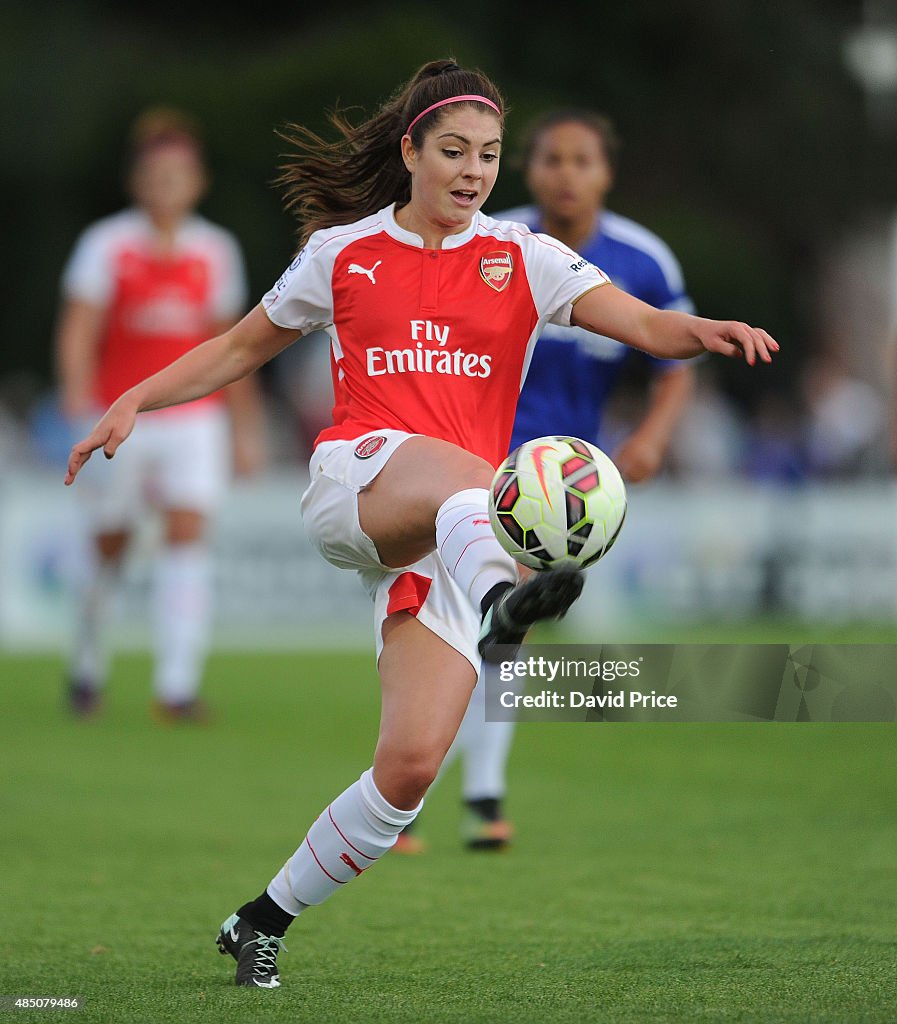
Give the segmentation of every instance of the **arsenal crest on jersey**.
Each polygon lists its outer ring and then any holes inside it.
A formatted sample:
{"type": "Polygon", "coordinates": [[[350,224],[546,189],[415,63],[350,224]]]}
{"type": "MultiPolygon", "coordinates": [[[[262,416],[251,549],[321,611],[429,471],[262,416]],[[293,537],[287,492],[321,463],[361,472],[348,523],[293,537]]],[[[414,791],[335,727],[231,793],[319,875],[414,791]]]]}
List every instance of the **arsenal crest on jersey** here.
{"type": "Polygon", "coordinates": [[[510,282],[513,271],[513,260],[511,254],[506,251],[493,251],[481,257],[479,267],[481,276],[485,283],[498,292],[503,291],[510,282]]]}

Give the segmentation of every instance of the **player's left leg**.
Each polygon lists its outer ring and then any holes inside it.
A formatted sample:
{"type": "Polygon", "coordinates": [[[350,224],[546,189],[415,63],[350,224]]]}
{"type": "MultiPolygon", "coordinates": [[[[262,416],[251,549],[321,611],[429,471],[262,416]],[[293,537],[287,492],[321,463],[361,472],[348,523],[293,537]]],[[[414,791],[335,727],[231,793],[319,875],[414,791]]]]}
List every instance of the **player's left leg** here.
{"type": "Polygon", "coordinates": [[[212,600],[211,558],[206,538],[206,516],[197,509],[171,508],[165,511],[165,542],[154,566],[153,604],[155,669],[154,674],[155,715],[161,721],[202,720],[206,713],[198,697],[210,636],[212,600]]]}
{"type": "Polygon", "coordinates": [[[459,726],[477,677],[469,660],[404,610],[389,616],[381,628],[383,645],[378,664],[381,682],[382,702],[380,729],[373,766],[326,808],[309,829],[305,839],[259,897],[245,904],[222,925],[218,939],[219,949],[237,959],[236,984],[260,987],[278,987],[276,957],[286,930],[296,916],[323,901],[374,864],[392,848],[400,831],[415,817],[459,726]]]}
{"type": "Polygon", "coordinates": [[[464,815],[462,821],[462,841],[471,850],[499,850],[507,848],[513,836],[513,829],[505,814],[504,803],[506,792],[506,770],[514,729],[514,721],[487,721],[486,713],[485,684],[481,675],[452,748],[462,757],[464,815]]]}
{"type": "MultiPolygon", "coordinates": [[[[483,664],[476,687],[451,752],[461,755],[463,763],[463,784],[462,795],[464,807],[461,830],[463,843],[471,850],[503,850],[510,844],[514,830],[505,813],[506,771],[515,725],[514,720],[500,721],[487,721],[486,683],[483,677],[489,665],[483,664]]],[[[518,570],[523,583],[533,576],[533,570],[522,566],[518,570]]],[[[484,634],[481,630],[480,649],[484,648],[484,634]]]]}
{"type": "Polygon", "coordinates": [[[211,520],[221,501],[228,482],[230,449],[227,418],[223,410],[213,406],[156,414],[148,425],[157,467],[155,484],[164,513],[164,545],[154,565],[153,598],[154,642],[154,712],[159,721],[205,721],[208,711],[198,697],[211,637],[213,606],[213,568],[208,536],[211,520]]]}

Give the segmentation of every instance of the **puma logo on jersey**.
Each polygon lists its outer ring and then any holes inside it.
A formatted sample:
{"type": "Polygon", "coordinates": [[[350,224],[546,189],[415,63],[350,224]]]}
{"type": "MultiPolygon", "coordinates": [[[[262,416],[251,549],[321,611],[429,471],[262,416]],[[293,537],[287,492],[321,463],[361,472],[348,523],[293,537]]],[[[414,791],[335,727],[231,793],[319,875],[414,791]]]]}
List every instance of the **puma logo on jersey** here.
{"type": "Polygon", "coordinates": [[[378,260],[371,269],[367,269],[356,263],[351,263],[348,268],[348,274],[363,274],[370,280],[372,284],[376,284],[374,273],[379,265],[382,263],[382,260],[378,260]]]}

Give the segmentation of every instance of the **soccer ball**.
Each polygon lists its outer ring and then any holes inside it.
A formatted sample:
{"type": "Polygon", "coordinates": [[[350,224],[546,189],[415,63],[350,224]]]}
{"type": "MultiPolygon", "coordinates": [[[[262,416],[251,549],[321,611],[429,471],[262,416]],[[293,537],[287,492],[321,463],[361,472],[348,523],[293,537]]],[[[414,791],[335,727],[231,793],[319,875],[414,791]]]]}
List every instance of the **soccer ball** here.
{"type": "Polygon", "coordinates": [[[608,456],[594,445],[575,437],[549,436],[528,441],[514,450],[497,470],[490,489],[489,516],[499,543],[518,562],[537,570],[565,567],[585,568],[600,559],[612,546],[624,521],[627,503],[624,483],[617,468],[608,456]]]}

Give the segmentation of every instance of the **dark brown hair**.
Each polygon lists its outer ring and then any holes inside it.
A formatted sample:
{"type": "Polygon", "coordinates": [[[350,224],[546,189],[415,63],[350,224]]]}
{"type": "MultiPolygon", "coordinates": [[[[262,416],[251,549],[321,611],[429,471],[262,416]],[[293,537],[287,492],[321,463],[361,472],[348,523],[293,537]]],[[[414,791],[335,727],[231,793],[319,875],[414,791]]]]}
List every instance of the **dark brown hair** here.
{"type": "MultiPolygon", "coordinates": [[[[274,183],[283,189],[286,208],[298,218],[300,246],[316,230],[359,220],[394,202],[403,205],[410,200],[410,177],[401,156],[401,139],[416,116],[438,101],[461,95],[482,95],[497,106],[503,120],[505,105],[497,88],[481,71],[462,69],[452,60],[438,60],[423,65],[371,118],[356,126],[349,122],[345,111],[335,110],[328,118],[342,138],[330,143],[302,125],[289,125],[278,134],[292,145],[294,152],[287,156],[274,183]]],[[[419,151],[428,132],[437,125],[447,108],[441,107],[418,120],[411,133],[412,144],[419,151]]],[[[475,101],[462,104],[491,112],[489,106],[475,101]]]]}
{"type": "Polygon", "coordinates": [[[543,115],[531,123],[523,135],[519,161],[521,169],[525,171],[532,160],[537,144],[544,133],[561,124],[579,124],[590,130],[599,138],[612,171],[616,172],[618,164],[621,144],[617,131],[611,119],[603,114],[580,108],[561,108],[543,115]]]}

